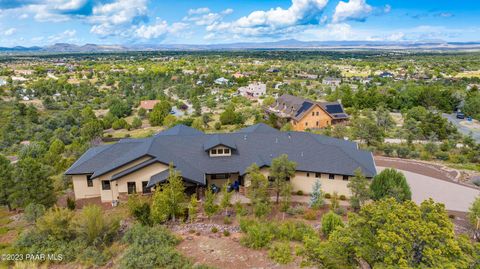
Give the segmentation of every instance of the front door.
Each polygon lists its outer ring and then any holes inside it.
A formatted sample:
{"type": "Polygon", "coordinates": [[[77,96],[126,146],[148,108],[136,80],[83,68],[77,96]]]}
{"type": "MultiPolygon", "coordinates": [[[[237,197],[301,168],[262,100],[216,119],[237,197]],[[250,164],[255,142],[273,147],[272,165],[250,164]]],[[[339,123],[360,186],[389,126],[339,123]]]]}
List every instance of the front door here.
{"type": "Polygon", "coordinates": [[[136,183],[134,182],[127,182],[128,195],[129,194],[137,193],[136,192],[136,183]]]}

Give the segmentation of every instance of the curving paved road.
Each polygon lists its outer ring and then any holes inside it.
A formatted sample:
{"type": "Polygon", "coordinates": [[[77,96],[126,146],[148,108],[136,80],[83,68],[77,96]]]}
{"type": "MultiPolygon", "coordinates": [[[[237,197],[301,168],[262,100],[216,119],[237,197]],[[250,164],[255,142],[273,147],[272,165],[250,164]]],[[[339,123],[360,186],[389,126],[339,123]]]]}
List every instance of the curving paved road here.
{"type": "MultiPolygon", "coordinates": [[[[429,198],[431,198],[438,202],[445,204],[446,209],[456,211],[467,212],[476,197],[480,195],[480,190],[451,182],[403,170],[399,170],[405,175],[412,192],[412,200],[419,203],[429,198]]],[[[387,168],[383,167],[377,167],[377,171],[380,172],[387,168]]]]}
{"type": "Polygon", "coordinates": [[[456,126],[459,132],[463,134],[468,136],[471,135],[474,140],[478,143],[480,143],[480,131],[473,129],[467,127],[459,123],[466,120],[458,119],[456,118],[456,114],[450,114],[442,113],[442,117],[446,118],[449,122],[456,126]]]}

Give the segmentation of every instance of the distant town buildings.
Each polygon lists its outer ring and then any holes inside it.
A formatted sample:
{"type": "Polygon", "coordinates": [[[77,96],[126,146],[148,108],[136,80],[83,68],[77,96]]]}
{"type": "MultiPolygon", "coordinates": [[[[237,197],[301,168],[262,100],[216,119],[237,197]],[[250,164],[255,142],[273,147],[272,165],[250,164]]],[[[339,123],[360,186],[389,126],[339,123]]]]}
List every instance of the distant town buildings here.
{"type": "Polygon", "coordinates": [[[219,78],[214,81],[215,84],[222,85],[227,85],[229,82],[229,80],[223,77],[219,78]]]}
{"type": "Polygon", "coordinates": [[[285,119],[292,124],[293,129],[296,131],[304,131],[308,129],[317,129],[322,128],[348,120],[349,116],[345,112],[342,105],[337,102],[318,102],[291,95],[285,94],[278,98],[274,104],[266,109],[266,113],[272,113],[281,118],[285,119]]]}
{"type": "Polygon", "coordinates": [[[244,87],[240,87],[238,90],[238,94],[245,97],[249,98],[253,98],[256,99],[266,94],[266,84],[262,83],[252,83],[247,86],[244,87]]]}
{"type": "Polygon", "coordinates": [[[322,79],[322,84],[329,86],[337,87],[341,84],[341,80],[340,78],[336,78],[329,77],[322,79]]]}
{"type": "Polygon", "coordinates": [[[151,111],[152,111],[155,105],[161,101],[159,100],[142,100],[140,104],[140,108],[142,108],[150,112],[151,111]]]}

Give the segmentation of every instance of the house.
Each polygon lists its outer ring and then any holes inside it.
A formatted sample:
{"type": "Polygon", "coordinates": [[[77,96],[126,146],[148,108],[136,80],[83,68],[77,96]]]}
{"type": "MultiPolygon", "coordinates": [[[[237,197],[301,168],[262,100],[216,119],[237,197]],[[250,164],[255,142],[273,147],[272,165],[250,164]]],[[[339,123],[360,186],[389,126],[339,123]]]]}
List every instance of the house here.
{"type": "Polygon", "coordinates": [[[227,85],[229,82],[229,80],[223,77],[217,79],[213,82],[219,85],[227,85]]]}
{"type": "Polygon", "coordinates": [[[239,72],[237,72],[232,75],[232,76],[237,79],[244,78],[245,76],[245,75],[239,72]]]}
{"type": "Polygon", "coordinates": [[[298,97],[292,95],[284,94],[278,98],[274,104],[266,109],[266,113],[273,113],[280,118],[286,119],[292,124],[294,131],[304,131],[308,129],[317,129],[322,128],[348,120],[348,116],[345,112],[342,105],[337,102],[318,102],[298,97]]]}
{"type": "Polygon", "coordinates": [[[355,142],[338,139],[306,132],[283,132],[263,124],[257,124],[232,133],[207,134],[195,129],[182,125],[178,125],[148,138],[138,139],[123,139],[116,143],[91,148],[85,153],[64,173],[72,177],[75,199],[98,198],[103,202],[111,202],[115,204],[133,193],[150,193],[151,189],[165,182],[169,175],[169,163],[181,173],[187,193],[201,195],[206,188],[214,184],[220,188],[224,183],[238,181],[242,190],[251,185],[246,173],[248,167],[255,163],[261,168],[261,172],[268,177],[272,159],[284,154],[297,164],[295,177],[289,179],[294,190],[310,193],[316,180],[320,180],[324,192],[331,193],[336,192],[350,197],[350,192],[346,185],[358,167],[366,177],[371,178],[376,175],[376,168],[371,152],[360,150],[355,142]]]}
{"type": "Polygon", "coordinates": [[[140,104],[139,108],[142,108],[148,111],[149,112],[151,112],[156,104],[160,102],[160,100],[144,100],[140,102],[140,104]]]}
{"type": "Polygon", "coordinates": [[[322,84],[335,87],[339,86],[341,84],[341,80],[342,79],[338,78],[327,77],[322,80],[322,84]]]}
{"type": "Polygon", "coordinates": [[[249,98],[253,98],[256,99],[266,94],[266,84],[262,83],[252,83],[247,86],[244,87],[240,87],[238,90],[238,94],[245,97],[249,98]]]}
{"type": "Polygon", "coordinates": [[[395,75],[389,72],[385,71],[379,74],[380,79],[381,78],[393,78],[394,76],[395,75]]]}

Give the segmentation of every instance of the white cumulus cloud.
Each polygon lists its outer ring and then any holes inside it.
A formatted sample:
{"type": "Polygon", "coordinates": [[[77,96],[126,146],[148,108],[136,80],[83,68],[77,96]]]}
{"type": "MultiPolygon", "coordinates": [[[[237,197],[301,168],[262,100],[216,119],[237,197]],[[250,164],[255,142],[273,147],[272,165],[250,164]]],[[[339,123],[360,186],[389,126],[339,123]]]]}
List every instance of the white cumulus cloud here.
{"type": "Polygon", "coordinates": [[[333,16],[333,22],[336,23],[348,20],[363,20],[367,18],[373,10],[372,6],[368,5],[365,0],[350,0],[347,2],[340,1],[336,7],[333,16]]]}
{"type": "Polygon", "coordinates": [[[5,29],[4,34],[6,36],[10,36],[17,32],[16,28],[10,28],[6,30],[5,29]]]}

